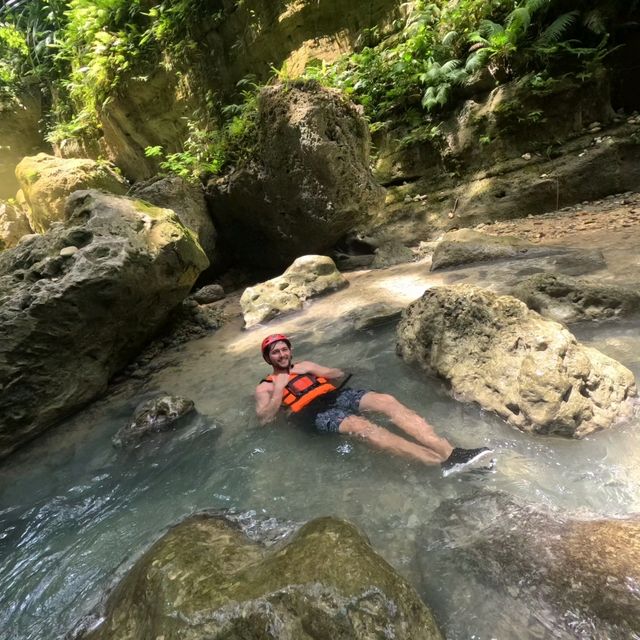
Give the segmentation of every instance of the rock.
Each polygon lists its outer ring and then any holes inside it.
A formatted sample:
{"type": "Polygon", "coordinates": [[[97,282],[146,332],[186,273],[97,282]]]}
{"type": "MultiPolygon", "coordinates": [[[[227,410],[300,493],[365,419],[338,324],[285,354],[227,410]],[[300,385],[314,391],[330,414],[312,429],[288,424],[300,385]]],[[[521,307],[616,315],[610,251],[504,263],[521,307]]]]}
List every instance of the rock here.
{"type": "MultiPolygon", "coordinates": [[[[432,519],[439,524],[437,528],[427,525],[422,534],[434,547],[443,549],[441,560],[451,572],[462,565],[486,585],[522,602],[532,617],[545,620],[552,626],[545,629],[553,637],[606,638],[610,640],[624,640],[640,635],[640,600],[637,586],[640,582],[640,518],[588,519],[575,517],[562,512],[521,504],[505,494],[484,492],[470,499],[444,501],[432,519]],[[575,635],[580,625],[584,625],[586,633],[575,635]]],[[[434,572],[433,564],[429,563],[425,571],[434,572]]]]}
{"type": "Polygon", "coordinates": [[[349,271],[363,269],[367,269],[371,267],[375,258],[375,254],[349,255],[337,253],[334,253],[334,258],[338,266],[340,271],[349,271]]]}
{"type": "Polygon", "coordinates": [[[203,190],[201,186],[192,184],[177,176],[156,177],[144,182],[135,184],[130,191],[129,195],[146,201],[156,206],[173,210],[178,216],[181,222],[195,232],[198,238],[199,242],[211,264],[214,264],[217,260],[216,244],[217,234],[207,208],[203,190]]]}
{"type": "Polygon", "coordinates": [[[116,173],[108,164],[88,159],[62,159],[42,153],[26,157],[16,166],[16,174],[30,210],[28,214],[30,224],[33,230],[39,233],[45,232],[53,221],[65,221],[65,201],[70,194],[80,189],[98,189],[117,194],[125,194],[128,186],[125,180],[116,173]]]}
{"type": "Polygon", "coordinates": [[[218,284],[210,284],[201,288],[193,294],[192,298],[199,304],[209,304],[225,298],[225,293],[223,287],[218,284]]]}
{"type": "Polygon", "coordinates": [[[187,295],[198,275],[209,264],[196,240],[171,211],[153,207],[143,202],[95,191],[79,191],[68,198],[66,225],[56,224],[47,234],[24,239],[17,247],[0,253],[0,324],[3,328],[0,340],[0,388],[8,392],[0,394],[0,458],[93,399],[104,390],[110,377],[125,365],[165,322],[169,313],[187,295]],[[60,256],[60,250],[71,245],[79,249],[72,256],[60,256]]]}
{"type": "Polygon", "coordinates": [[[4,199],[12,197],[18,188],[15,172],[16,166],[24,156],[36,153],[44,148],[45,144],[42,136],[41,125],[42,110],[40,89],[24,93],[20,96],[9,96],[4,93],[0,98],[0,198],[4,199]]]}
{"type": "Polygon", "coordinates": [[[495,236],[482,232],[469,229],[463,229],[445,233],[440,241],[436,246],[432,258],[431,271],[443,268],[459,266],[482,261],[514,258],[541,254],[542,250],[526,240],[508,236],[495,236]]]}
{"type": "Polygon", "coordinates": [[[411,249],[407,247],[399,241],[389,241],[381,244],[376,250],[374,258],[371,267],[376,269],[385,268],[399,264],[411,262],[415,260],[415,256],[411,249]]]}
{"type": "Polygon", "coordinates": [[[244,640],[325,640],[329,639],[374,640],[381,638],[401,638],[405,640],[440,640],[441,636],[432,615],[411,586],[378,555],[353,525],[333,518],[321,518],[304,525],[287,544],[269,548],[248,539],[236,524],[220,516],[196,515],[174,527],[140,559],[108,598],[103,624],[80,635],[83,640],[136,640],[140,638],[244,640]]]}
{"type": "Polygon", "coordinates": [[[9,204],[4,202],[0,204],[0,249],[10,248],[16,245],[23,236],[33,233],[26,215],[22,210],[9,204]]]}
{"type": "Polygon", "coordinates": [[[524,302],[530,308],[547,317],[559,322],[570,323],[586,320],[599,320],[630,315],[640,310],[640,292],[633,289],[609,285],[600,285],[556,274],[537,274],[519,283],[510,294],[524,302]]]}
{"type": "Polygon", "coordinates": [[[363,331],[387,325],[398,320],[401,314],[402,309],[387,303],[375,302],[361,307],[347,313],[344,319],[351,324],[356,331],[363,331]]]}
{"type": "Polygon", "coordinates": [[[169,396],[165,395],[141,403],[136,409],[131,422],[117,432],[112,441],[115,447],[121,447],[139,443],[140,441],[157,433],[176,428],[182,418],[194,412],[196,405],[189,399],[177,396],[169,396]]]}
{"type": "Polygon", "coordinates": [[[637,394],[633,374],[619,363],[596,350],[579,344],[570,332],[557,323],[543,318],[520,301],[510,296],[500,296],[471,285],[431,288],[405,310],[398,327],[397,351],[406,361],[415,363],[447,380],[456,396],[462,400],[476,402],[484,409],[493,411],[522,431],[578,437],[608,427],[632,414],[633,400],[637,394]]]}
{"type": "Polygon", "coordinates": [[[327,256],[308,255],[300,257],[280,276],[246,289],[241,296],[240,302],[246,328],[287,313],[301,309],[303,302],[307,299],[340,289],[347,286],[348,282],[336,268],[335,263],[327,256]]]}
{"type": "Polygon", "coordinates": [[[216,225],[236,260],[252,266],[282,268],[300,255],[326,252],[348,232],[356,227],[383,204],[383,189],[373,180],[369,167],[369,137],[367,124],[358,109],[337,92],[323,88],[316,82],[293,82],[265,87],[260,93],[256,149],[251,161],[222,178],[209,182],[207,193],[216,225]]]}

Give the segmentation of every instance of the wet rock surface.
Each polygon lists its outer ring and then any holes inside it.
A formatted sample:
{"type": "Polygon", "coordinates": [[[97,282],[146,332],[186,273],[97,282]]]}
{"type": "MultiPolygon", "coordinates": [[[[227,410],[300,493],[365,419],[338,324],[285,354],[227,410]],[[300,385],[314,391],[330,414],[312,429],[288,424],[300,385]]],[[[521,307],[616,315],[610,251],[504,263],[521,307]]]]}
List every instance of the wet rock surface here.
{"type": "Polygon", "coordinates": [[[376,640],[383,637],[395,637],[410,640],[435,640],[441,638],[432,615],[413,589],[377,554],[353,525],[333,518],[321,518],[304,525],[289,542],[268,548],[249,539],[236,524],[224,518],[203,515],[190,518],[172,529],[143,556],[108,598],[101,626],[76,636],[85,640],[156,638],[194,640],[201,638],[236,640],[290,640],[340,638],[359,640],[376,640]]]}
{"type": "Polygon", "coordinates": [[[213,217],[228,249],[238,262],[259,267],[282,268],[300,255],[326,252],[348,232],[382,205],[383,189],[373,180],[369,167],[369,136],[366,122],[356,107],[337,93],[321,88],[316,82],[269,86],[260,93],[256,152],[253,161],[225,177],[210,182],[207,191],[213,217]]]}
{"type": "Polygon", "coordinates": [[[494,236],[478,231],[463,229],[446,233],[436,245],[432,257],[431,271],[443,268],[459,266],[477,262],[540,255],[544,254],[544,250],[523,239],[507,236],[494,236]]]}
{"type": "MultiPolygon", "coordinates": [[[[579,517],[537,506],[523,504],[504,493],[484,493],[457,500],[446,501],[437,510],[434,520],[440,524],[436,529],[426,525],[422,536],[432,541],[433,546],[446,550],[440,561],[473,573],[477,579],[525,605],[532,614],[552,627],[553,637],[587,638],[601,640],[627,640],[640,633],[640,517],[609,519],[579,517]]],[[[435,569],[432,563],[423,569],[430,572],[435,569]]]]}
{"type": "Polygon", "coordinates": [[[543,315],[559,322],[571,323],[586,320],[602,320],[632,315],[640,310],[640,291],[629,288],[595,283],[555,274],[539,274],[523,280],[512,292],[513,295],[523,301],[527,306],[543,315]]]}
{"type": "Polygon", "coordinates": [[[240,300],[246,328],[290,312],[301,310],[304,300],[345,287],[349,283],[337,269],[332,259],[326,256],[309,255],[300,257],[280,276],[246,289],[240,300]]]}
{"type": "Polygon", "coordinates": [[[3,328],[0,350],[0,458],[94,398],[105,389],[109,378],[127,363],[166,321],[171,310],[179,304],[208,263],[206,257],[192,235],[169,210],[152,207],[142,202],[94,191],[79,191],[70,198],[67,211],[68,224],[56,223],[45,236],[33,236],[0,255],[0,320],[3,328]]]}
{"type": "Polygon", "coordinates": [[[121,429],[112,439],[114,446],[121,447],[134,445],[146,438],[151,437],[155,434],[177,428],[182,418],[195,412],[195,406],[192,400],[182,397],[165,395],[143,402],[136,408],[131,422],[121,429]]]}
{"type": "Polygon", "coordinates": [[[573,335],[559,324],[542,317],[511,296],[500,296],[475,286],[463,284],[430,289],[404,311],[397,332],[397,351],[406,361],[416,363],[424,369],[445,379],[458,399],[477,403],[483,408],[492,411],[523,431],[577,437],[611,426],[618,421],[632,416],[636,391],[633,374],[624,366],[594,349],[579,344],[573,335]]]}

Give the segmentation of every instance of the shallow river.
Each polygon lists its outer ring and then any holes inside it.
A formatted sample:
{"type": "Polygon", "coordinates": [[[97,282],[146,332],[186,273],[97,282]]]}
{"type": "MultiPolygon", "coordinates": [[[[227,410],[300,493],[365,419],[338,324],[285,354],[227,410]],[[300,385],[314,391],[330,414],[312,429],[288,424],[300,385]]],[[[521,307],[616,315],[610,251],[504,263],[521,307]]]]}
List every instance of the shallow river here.
{"type": "MultiPolygon", "coordinates": [[[[499,490],[525,501],[573,513],[617,516],[640,511],[640,467],[634,459],[640,444],[638,424],[630,424],[577,441],[525,435],[476,408],[453,401],[442,383],[403,363],[395,354],[394,324],[359,332],[349,330],[348,312],[378,299],[405,305],[430,285],[462,280],[489,285],[513,281],[521,271],[558,268],[553,259],[469,268],[434,277],[424,263],[396,267],[383,272],[352,274],[349,289],[309,304],[302,314],[245,333],[232,323],[216,333],[161,356],[166,363],[139,395],[114,394],[96,403],[15,456],[0,469],[0,637],[15,640],[42,640],[61,636],[99,601],[101,594],[167,526],[200,509],[221,508],[255,512],[255,518],[269,517],[298,522],[329,513],[358,523],[378,551],[415,585],[436,614],[447,639],[576,638],[545,613],[505,601],[505,593],[480,584],[461,565],[444,562],[449,550],[423,535],[424,525],[437,526],[435,510],[444,501],[499,490]],[[492,446],[497,463],[492,470],[442,478],[439,470],[372,451],[360,442],[295,430],[282,422],[261,429],[254,420],[252,394],[256,384],[268,371],[257,348],[264,334],[282,330],[292,335],[297,356],[354,372],[350,385],[388,391],[426,417],[440,433],[461,446],[492,446]],[[165,435],[129,453],[112,448],[111,437],[129,418],[138,402],[161,391],[191,397],[205,419],[184,430],[165,435]]],[[[640,340],[637,323],[621,322],[573,327],[578,338],[623,362],[640,379],[640,340]]],[[[629,241],[628,265],[620,264],[621,238],[612,237],[602,246],[616,252],[616,269],[601,273],[603,278],[637,280],[636,243],[629,241]]]]}

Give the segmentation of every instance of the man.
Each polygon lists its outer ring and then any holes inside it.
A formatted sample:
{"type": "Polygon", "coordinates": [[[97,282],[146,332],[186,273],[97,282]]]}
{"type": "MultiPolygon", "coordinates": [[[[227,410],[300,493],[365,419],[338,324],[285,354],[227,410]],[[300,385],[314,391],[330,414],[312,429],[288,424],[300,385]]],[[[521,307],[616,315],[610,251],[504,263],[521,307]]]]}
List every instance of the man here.
{"type": "Polygon", "coordinates": [[[403,405],[392,395],[344,387],[345,375],[341,369],[327,367],[308,361],[293,364],[291,342],[284,334],[272,334],[263,340],[261,347],[263,357],[274,371],[257,385],[255,393],[257,417],[262,425],[274,420],[283,406],[294,416],[302,416],[313,423],[319,432],[358,436],[380,449],[417,460],[429,465],[440,464],[445,476],[468,467],[492,453],[488,448],[469,449],[455,448],[445,439],[437,435],[431,426],[422,417],[403,405]],[[401,437],[359,415],[363,411],[379,412],[389,417],[394,424],[412,439],[401,437]]]}

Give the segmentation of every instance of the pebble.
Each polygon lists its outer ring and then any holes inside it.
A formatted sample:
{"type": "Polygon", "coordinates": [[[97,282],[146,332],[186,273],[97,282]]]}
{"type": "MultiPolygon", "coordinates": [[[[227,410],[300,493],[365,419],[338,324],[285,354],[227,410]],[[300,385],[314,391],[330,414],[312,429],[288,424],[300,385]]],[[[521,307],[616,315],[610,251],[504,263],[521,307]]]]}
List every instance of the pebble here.
{"type": "Polygon", "coordinates": [[[71,256],[78,252],[79,250],[77,247],[73,246],[69,246],[62,248],[59,253],[60,256],[65,257],[71,256]]]}

